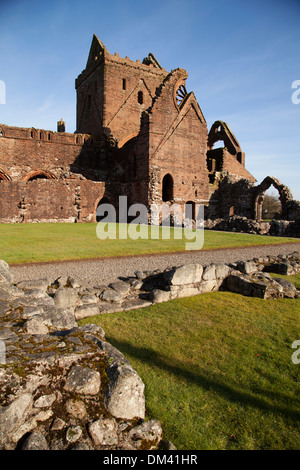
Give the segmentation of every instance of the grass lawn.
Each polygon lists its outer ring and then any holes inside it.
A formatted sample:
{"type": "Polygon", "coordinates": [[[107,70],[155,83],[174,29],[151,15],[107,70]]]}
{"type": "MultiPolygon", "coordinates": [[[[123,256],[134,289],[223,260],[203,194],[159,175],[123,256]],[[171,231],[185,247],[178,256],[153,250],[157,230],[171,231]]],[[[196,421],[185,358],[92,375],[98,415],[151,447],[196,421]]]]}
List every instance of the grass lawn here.
{"type": "MultiPolygon", "coordinates": [[[[292,343],[300,338],[300,299],[261,300],[226,292],[217,292],[181,299],[155,305],[144,309],[114,314],[105,314],[83,320],[79,323],[98,323],[104,328],[107,340],[123,352],[137,370],[145,385],[147,417],[161,420],[165,436],[172,441],[178,450],[225,449],[257,450],[264,449],[299,449],[300,437],[299,427],[300,409],[300,365],[293,364],[291,356],[296,351],[291,348],[292,343]]],[[[292,279],[300,284],[300,274],[292,279]]]]}
{"type": "MultiPolygon", "coordinates": [[[[52,261],[59,260],[120,256],[185,251],[187,243],[193,243],[193,239],[183,238],[181,229],[171,229],[171,239],[163,239],[162,228],[156,228],[157,240],[148,236],[149,227],[143,225],[141,235],[146,238],[133,239],[126,237],[128,225],[110,226],[114,235],[113,227],[116,227],[116,239],[110,239],[100,240],[96,234],[96,224],[92,223],[82,224],[42,224],[0,224],[0,246],[1,258],[10,264],[18,263],[52,261]]],[[[210,231],[204,231],[204,249],[212,249],[294,242],[296,239],[263,236],[239,233],[233,233],[210,231]]],[[[195,235],[191,232],[187,232],[187,237],[195,235]]],[[[199,244],[194,243],[193,248],[198,248],[199,244]]]]}

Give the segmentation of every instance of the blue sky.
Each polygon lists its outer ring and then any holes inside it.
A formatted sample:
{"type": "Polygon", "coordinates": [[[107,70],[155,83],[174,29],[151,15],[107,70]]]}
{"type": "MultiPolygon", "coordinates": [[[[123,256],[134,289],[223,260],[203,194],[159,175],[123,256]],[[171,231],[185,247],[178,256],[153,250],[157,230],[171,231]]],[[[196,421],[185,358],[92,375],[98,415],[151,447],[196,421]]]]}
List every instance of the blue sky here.
{"type": "Polygon", "coordinates": [[[274,176],[290,187],[295,199],[300,200],[300,104],[292,104],[292,83],[300,78],[299,48],[300,44],[300,0],[153,0],[148,2],[132,0],[80,0],[54,0],[50,2],[34,0],[0,0],[0,42],[1,46],[0,79],[6,86],[6,103],[0,105],[0,122],[8,125],[56,130],[56,123],[62,117],[66,122],[66,130],[73,133],[76,129],[76,110],[75,79],[85,67],[93,34],[99,37],[111,53],[118,52],[122,57],[129,56],[132,60],[143,59],[150,51],[156,56],[161,65],[169,71],[178,67],[188,70],[187,90],[194,92],[206,119],[208,128],[218,119],[228,123],[246,154],[246,167],[260,183],[266,175],[274,176]]]}

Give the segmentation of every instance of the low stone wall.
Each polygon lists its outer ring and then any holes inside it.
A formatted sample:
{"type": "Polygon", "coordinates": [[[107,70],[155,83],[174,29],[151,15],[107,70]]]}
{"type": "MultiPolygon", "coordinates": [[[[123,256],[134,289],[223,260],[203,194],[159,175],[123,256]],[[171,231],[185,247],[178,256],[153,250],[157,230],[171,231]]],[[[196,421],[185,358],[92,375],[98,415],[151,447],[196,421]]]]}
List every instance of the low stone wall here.
{"type": "Polygon", "coordinates": [[[226,231],[241,232],[254,234],[300,238],[300,218],[294,221],[280,220],[273,220],[270,222],[261,221],[259,222],[255,220],[244,217],[236,216],[216,219],[208,219],[204,221],[204,228],[214,230],[226,231]]]}
{"type": "Polygon", "coordinates": [[[147,299],[153,303],[158,303],[178,298],[225,290],[239,293],[243,295],[259,297],[264,299],[273,298],[293,298],[298,297],[299,293],[291,282],[280,278],[272,278],[270,273],[286,274],[288,275],[300,273],[300,256],[298,251],[287,256],[282,255],[257,258],[247,261],[242,261],[232,264],[213,264],[206,266],[198,264],[190,264],[167,269],[163,272],[136,272],[136,280],[129,278],[128,281],[140,288],[142,298],[147,299]]]}
{"type": "Polygon", "coordinates": [[[129,310],[184,297],[222,290],[268,299],[300,297],[300,293],[291,282],[278,278],[272,279],[269,273],[295,274],[300,272],[300,255],[298,251],[287,256],[267,257],[238,262],[233,264],[213,264],[206,266],[191,264],[169,268],[164,271],[136,271],[133,276],[117,280],[111,284],[85,289],[81,287],[79,282],[71,278],[28,280],[15,283],[6,261],[0,260],[0,449],[49,449],[53,450],[80,449],[138,450],[143,449],[174,449],[173,445],[163,437],[160,423],[156,419],[145,423],[145,408],[144,385],[137,373],[123,355],[105,340],[105,333],[101,327],[93,324],[78,326],[77,320],[103,313],[129,310]]]}
{"type": "MultiPolygon", "coordinates": [[[[145,407],[144,384],[129,362],[119,351],[106,341],[103,329],[97,325],[78,326],[72,309],[63,306],[59,295],[48,295],[48,280],[28,281],[15,285],[8,266],[4,261],[0,261],[0,440],[0,450],[65,450],[69,449],[90,450],[112,449],[129,450],[173,448],[172,444],[162,438],[162,428],[157,420],[145,421],[145,407]]],[[[68,297],[68,306],[74,298],[75,288],[69,287],[71,293],[68,297]]]]}

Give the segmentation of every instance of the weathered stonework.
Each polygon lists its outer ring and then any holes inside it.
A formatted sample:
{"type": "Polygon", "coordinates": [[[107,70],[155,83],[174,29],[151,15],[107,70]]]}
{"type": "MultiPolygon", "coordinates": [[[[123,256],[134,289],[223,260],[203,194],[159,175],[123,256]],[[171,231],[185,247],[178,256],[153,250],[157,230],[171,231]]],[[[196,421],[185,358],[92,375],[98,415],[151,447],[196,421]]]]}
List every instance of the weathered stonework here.
{"type": "Polygon", "coordinates": [[[236,215],[259,219],[264,193],[271,183],[278,189],[283,208],[283,219],[293,220],[300,215],[300,205],[294,201],[288,189],[274,178],[265,179],[258,187],[253,186],[256,180],[245,168],[245,155],[233,133],[224,121],[216,121],[208,132],[206,121],[194,94],[186,89],[187,72],[180,68],[167,72],[151,53],[141,61],[135,61],[110,54],[104,44],[94,35],[86,66],[75,82],[77,97],[77,131],[73,134],[65,132],[65,124],[62,119],[58,123],[57,133],[41,129],[10,127],[0,123],[0,180],[2,188],[2,196],[0,206],[0,222],[96,222],[96,209],[100,202],[109,202],[118,210],[119,196],[128,196],[128,204],[141,203],[149,210],[152,203],[179,204],[179,212],[184,213],[184,205],[188,202],[192,203],[193,209],[192,219],[196,219],[196,203],[206,206],[206,218],[212,219],[236,215]],[[224,142],[224,148],[213,148],[218,141],[224,142]]]}
{"type": "MultiPolygon", "coordinates": [[[[8,265],[1,260],[0,268],[0,450],[124,450],[157,449],[164,444],[161,425],[156,419],[144,423],[145,409],[144,384],[127,359],[115,348],[105,340],[105,333],[100,326],[90,324],[79,328],[75,320],[74,309],[56,306],[55,297],[46,279],[19,282],[17,287],[14,283],[8,265]]],[[[78,303],[83,296],[66,294],[68,288],[74,294],[75,288],[69,287],[64,290],[68,306],[78,303]]]]}
{"type": "Polygon", "coordinates": [[[284,279],[271,277],[270,272],[281,274],[295,274],[300,272],[300,255],[298,251],[287,255],[270,256],[228,264],[213,264],[206,266],[195,264],[171,267],[162,272],[158,270],[150,272],[137,271],[131,276],[102,287],[85,289],[80,286],[80,282],[71,278],[54,280],[42,279],[14,282],[8,264],[0,259],[0,450],[20,449],[29,450],[109,450],[174,449],[173,445],[163,438],[162,426],[155,418],[145,423],[145,407],[144,384],[127,359],[105,339],[105,333],[100,325],[88,324],[78,327],[76,313],[80,307],[93,305],[96,309],[84,311],[79,318],[109,312],[117,312],[148,306],[178,298],[225,290],[248,296],[253,296],[274,301],[278,298],[299,298],[300,294],[291,282],[284,279]],[[119,294],[117,298],[112,296],[104,300],[101,294],[109,289],[119,294]]]}

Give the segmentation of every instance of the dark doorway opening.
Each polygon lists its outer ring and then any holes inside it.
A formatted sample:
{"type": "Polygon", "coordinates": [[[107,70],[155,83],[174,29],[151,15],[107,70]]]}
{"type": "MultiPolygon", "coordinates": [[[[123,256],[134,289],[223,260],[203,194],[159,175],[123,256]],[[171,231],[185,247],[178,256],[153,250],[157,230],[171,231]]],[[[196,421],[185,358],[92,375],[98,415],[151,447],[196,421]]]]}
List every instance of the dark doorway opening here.
{"type": "Polygon", "coordinates": [[[194,201],[187,201],[185,205],[185,218],[187,219],[191,219],[195,221],[196,219],[196,205],[194,201]]]}
{"type": "Polygon", "coordinates": [[[162,184],[162,198],[163,202],[167,202],[173,200],[173,194],[174,184],[172,176],[170,174],[166,174],[163,179],[162,184]]]}

